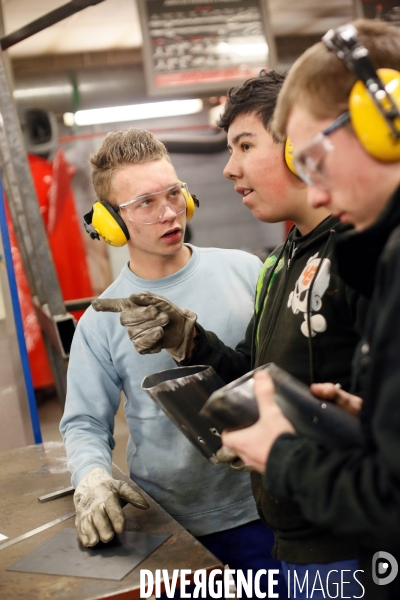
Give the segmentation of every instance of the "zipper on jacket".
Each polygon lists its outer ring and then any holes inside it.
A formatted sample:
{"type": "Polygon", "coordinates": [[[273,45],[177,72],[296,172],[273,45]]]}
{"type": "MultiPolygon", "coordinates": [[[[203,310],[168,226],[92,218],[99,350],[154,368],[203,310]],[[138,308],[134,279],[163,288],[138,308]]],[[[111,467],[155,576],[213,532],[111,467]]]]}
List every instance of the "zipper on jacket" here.
{"type": "MultiPolygon", "coordinates": [[[[330,239],[332,234],[336,233],[335,229],[329,229],[328,237],[321,252],[320,258],[320,262],[316,271],[310,284],[307,302],[307,318],[306,316],[308,330],[309,368],[310,383],[314,383],[314,357],[311,324],[311,297],[312,289],[317,278],[328,249],[330,239]]],[[[292,260],[299,247],[295,246],[292,252],[291,251],[292,244],[288,251],[292,254],[288,256],[288,264],[281,281],[275,301],[272,308],[272,317],[263,342],[259,350],[256,354],[256,359],[260,361],[261,357],[267,346],[276,322],[277,313],[279,312],[280,304],[285,287],[285,283],[289,276],[289,271],[292,260]]]]}
{"type": "Polygon", "coordinates": [[[289,249],[287,266],[286,271],[287,271],[295,254],[297,250],[298,249],[294,240],[293,240],[291,245],[289,249]]]}
{"type": "Polygon", "coordinates": [[[259,309],[255,314],[254,325],[252,334],[251,347],[251,365],[253,369],[255,364],[257,353],[257,346],[256,341],[257,337],[257,333],[263,313],[263,308],[265,303],[268,296],[269,286],[272,285],[272,280],[273,276],[282,257],[284,258],[284,254],[289,241],[290,236],[296,225],[293,225],[285,241],[281,250],[278,255],[277,259],[272,268],[267,282],[264,283],[260,292],[259,305],[258,303],[259,309]]]}
{"type": "Polygon", "coordinates": [[[276,297],[271,310],[271,318],[269,326],[264,338],[265,339],[260,347],[258,352],[256,352],[256,359],[260,360],[262,354],[266,347],[267,343],[273,330],[276,323],[276,316],[279,310],[283,296],[285,285],[286,278],[290,268],[290,261],[289,258],[286,270],[282,270],[283,274],[277,293],[276,297]]]}

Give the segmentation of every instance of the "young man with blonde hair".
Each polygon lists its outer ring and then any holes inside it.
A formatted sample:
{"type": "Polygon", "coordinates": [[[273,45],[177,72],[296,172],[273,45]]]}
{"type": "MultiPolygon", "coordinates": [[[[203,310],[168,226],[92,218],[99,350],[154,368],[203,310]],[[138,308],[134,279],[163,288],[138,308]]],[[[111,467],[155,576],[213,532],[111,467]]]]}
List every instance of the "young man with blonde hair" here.
{"type": "MultiPolygon", "coordinates": [[[[267,566],[270,559],[271,535],[258,518],[248,473],[235,473],[225,465],[210,465],[140,386],[145,376],[177,366],[167,350],[149,356],[138,354],[121,325],[119,312],[96,312],[91,306],[79,321],[73,340],[68,371],[68,391],[61,427],[75,491],[77,536],[85,546],[94,546],[100,539],[105,543],[124,528],[124,519],[119,502],[120,497],[144,509],[147,503],[126,484],[122,485],[111,478],[114,420],[123,391],[126,421],[130,431],[127,456],[130,477],[146,492],[230,568],[256,571],[267,566]]],[[[97,302],[96,308],[100,309],[111,304],[118,311],[112,299],[132,296],[141,297],[146,292],[167,297],[168,301],[188,307],[189,328],[193,327],[196,315],[232,347],[242,338],[252,311],[256,283],[261,265],[258,258],[244,251],[194,247],[183,242],[189,204],[187,186],[179,180],[164,145],[149,132],[131,129],[108,134],[98,152],[91,159],[94,187],[100,203],[93,209],[115,217],[125,232],[129,251],[129,260],[118,277],[97,302]]],[[[178,359],[181,349],[175,348],[174,356],[178,359]]]]}
{"type": "Polygon", "coordinates": [[[255,426],[238,432],[224,434],[222,440],[262,474],[267,486],[280,498],[296,500],[305,518],[316,525],[328,528],[337,536],[351,536],[358,544],[368,599],[386,600],[400,598],[400,579],[397,574],[400,551],[400,369],[400,156],[398,146],[400,135],[400,30],[384,22],[360,20],[331,32],[296,61],[283,87],[272,124],[280,138],[290,136],[295,149],[294,162],[300,175],[308,185],[308,201],[314,208],[326,207],[343,222],[353,224],[356,231],[339,236],[336,252],[340,272],[349,284],[371,298],[371,302],[362,339],[354,357],[352,395],[339,392],[331,382],[312,387],[319,396],[334,400],[340,395],[354,411],[362,405],[360,415],[365,441],[362,447],[349,451],[330,450],[295,432],[274,401],[272,380],[261,374],[256,384],[261,418],[255,426]],[[368,106],[369,118],[364,118],[363,105],[368,106]],[[387,68],[398,71],[386,73],[380,70],[387,68]]]}

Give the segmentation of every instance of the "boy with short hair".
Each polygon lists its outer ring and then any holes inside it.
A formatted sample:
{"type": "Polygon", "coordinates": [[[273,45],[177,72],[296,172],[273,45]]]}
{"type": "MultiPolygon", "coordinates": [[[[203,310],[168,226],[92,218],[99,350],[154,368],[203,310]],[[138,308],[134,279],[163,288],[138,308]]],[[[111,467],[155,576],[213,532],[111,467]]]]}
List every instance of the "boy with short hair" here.
{"type": "MultiPolygon", "coordinates": [[[[100,540],[106,542],[124,529],[124,519],[119,501],[120,497],[140,508],[146,508],[146,501],[136,492],[132,493],[129,486],[111,478],[114,418],[119,406],[121,390],[125,396],[125,414],[129,432],[127,459],[130,477],[183,526],[195,536],[224,563],[236,568],[256,570],[277,564],[270,558],[271,534],[258,519],[248,473],[235,473],[224,465],[214,466],[207,462],[140,386],[144,376],[176,367],[175,362],[167,352],[144,357],[136,352],[119,321],[119,314],[95,312],[91,306],[79,321],[73,340],[68,371],[68,389],[64,414],[60,425],[75,488],[76,522],[78,537],[85,546],[93,546],[100,540]]],[[[183,243],[186,222],[196,208],[186,184],[179,180],[165,147],[148,131],[131,129],[125,132],[114,132],[107,135],[99,151],[91,159],[94,187],[99,200],[94,206],[92,215],[86,215],[87,228],[93,237],[99,234],[118,245],[128,242],[129,261],[123,268],[120,275],[102,295],[103,302],[148,291],[166,296],[170,301],[185,305],[233,348],[241,338],[252,312],[255,287],[261,265],[258,258],[244,251],[197,247],[183,243]]]]}

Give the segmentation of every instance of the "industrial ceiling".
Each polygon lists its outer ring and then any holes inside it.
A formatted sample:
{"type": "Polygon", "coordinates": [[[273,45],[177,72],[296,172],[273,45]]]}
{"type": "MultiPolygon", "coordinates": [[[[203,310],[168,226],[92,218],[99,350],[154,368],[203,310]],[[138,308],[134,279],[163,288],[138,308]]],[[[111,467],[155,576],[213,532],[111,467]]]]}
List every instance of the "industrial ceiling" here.
{"type": "MultiPolygon", "coordinates": [[[[9,50],[11,58],[45,55],[56,55],[74,53],[99,52],[138,48],[143,44],[136,0],[106,0],[100,4],[85,9],[78,13],[16,45],[9,50]]],[[[269,0],[269,7],[272,29],[275,36],[305,35],[321,35],[330,28],[344,23],[353,17],[353,0],[269,0]]],[[[10,33],[51,11],[65,4],[67,0],[1,0],[6,34],[10,33]]]]}

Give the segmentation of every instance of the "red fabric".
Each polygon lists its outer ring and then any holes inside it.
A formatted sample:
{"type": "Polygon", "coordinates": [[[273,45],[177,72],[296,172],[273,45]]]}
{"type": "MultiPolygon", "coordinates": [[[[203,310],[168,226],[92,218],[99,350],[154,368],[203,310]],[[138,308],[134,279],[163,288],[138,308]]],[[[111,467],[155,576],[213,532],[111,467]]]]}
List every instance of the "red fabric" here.
{"type": "MultiPolygon", "coordinates": [[[[29,162],[54,262],[64,299],[69,300],[93,296],[93,294],[82,236],[82,231],[79,224],[71,183],[75,170],[65,159],[63,152],[59,148],[53,163],[35,155],[29,155],[29,162]]],[[[28,353],[34,388],[46,387],[54,382],[38,323],[34,310],[27,280],[12,224],[6,207],[13,261],[28,353]]],[[[77,318],[81,317],[82,311],[73,315],[77,318]]]]}

